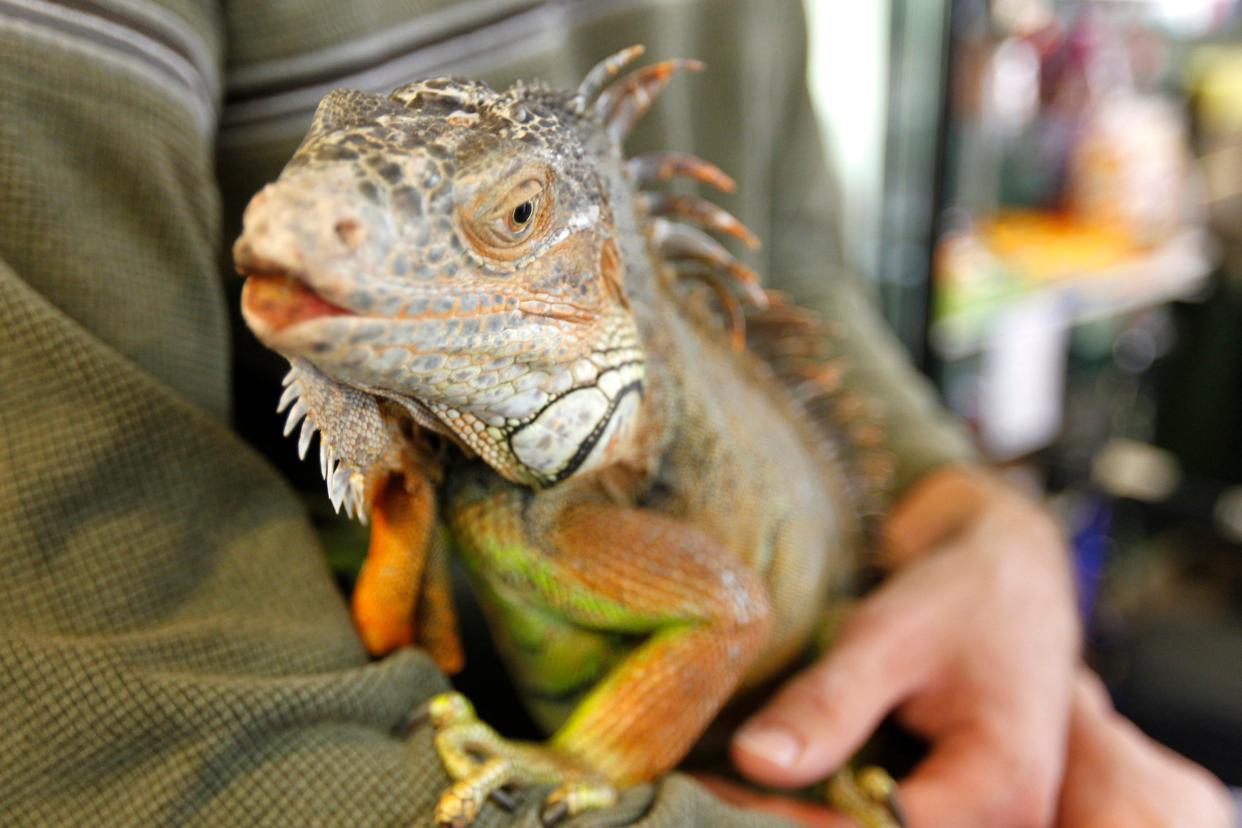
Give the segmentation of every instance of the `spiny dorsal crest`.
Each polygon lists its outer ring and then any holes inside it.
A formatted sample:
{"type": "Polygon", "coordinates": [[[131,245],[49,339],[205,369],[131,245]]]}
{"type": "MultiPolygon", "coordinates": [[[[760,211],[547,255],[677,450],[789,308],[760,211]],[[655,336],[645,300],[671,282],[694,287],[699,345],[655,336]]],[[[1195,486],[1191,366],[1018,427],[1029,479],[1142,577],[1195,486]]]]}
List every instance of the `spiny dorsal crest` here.
{"type": "MultiPolygon", "coordinates": [[[[638,193],[638,210],[647,217],[648,240],[679,279],[706,283],[719,302],[735,349],[743,348],[745,340],[744,305],[762,309],[767,303],[758,275],[700,228],[732,236],[753,250],[760,246],[758,237],[727,211],[704,198],[652,191],[638,193]]],[[[705,66],[697,60],[671,59],[644,66],[618,79],[621,72],[644,53],[644,47],[635,44],[603,60],[589,71],[570,100],[572,111],[598,119],[614,143],[620,145],[678,71],[701,71],[705,66]]],[[[628,160],[625,171],[638,187],[670,180],[675,177],[687,177],[725,192],[734,192],[737,184],[715,165],[686,153],[656,152],[628,160]]]]}
{"type": "MultiPolygon", "coordinates": [[[[847,391],[842,379],[848,364],[835,350],[836,335],[818,317],[791,304],[784,297],[764,290],[757,275],[702,229],[731,236],[753,250],[759,247],[759,239],[731,214],[704,198],[643,190],[638,195],[638,209],[648,218],[647,232],[652,245],[680,279],[704,282],[716,297],[725,318],[735,351],[745,348],[748,319],[755,330],[754,350],[765,360],[815,422],[832,425],[821,433],[845,448],[856,502],[865,519],[879,513],[893,479],[895,464],[885,445],[882,415],[869,401],[847,391]]],[[[576,112],[598,117],[614,141],[621,143],[677,70],[703,68],[697,61],[668,60],[642,68],[616,81],[619,74],[645,51],[634,45],[601,61],[586,75],[570,105],[576,112]]],[[[627,161],[627,174],[640,187],[684,176],[723,192],[735,192],[736,183],[715,165],[689,154],[658,152],[638,156],[627,161]]]]}

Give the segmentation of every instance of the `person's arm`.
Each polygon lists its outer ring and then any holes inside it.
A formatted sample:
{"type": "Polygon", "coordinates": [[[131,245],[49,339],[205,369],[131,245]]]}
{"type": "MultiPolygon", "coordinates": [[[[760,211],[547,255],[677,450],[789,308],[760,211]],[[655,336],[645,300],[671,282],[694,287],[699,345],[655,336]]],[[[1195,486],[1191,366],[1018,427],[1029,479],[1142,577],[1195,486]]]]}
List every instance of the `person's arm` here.
{"type": "MultiPolygon", "coordinates": [[[[771,148],[770,217],[767,226],[767,271],[771,285],[792,295],[798,304],[816,311],[830,326],[834,360],[842,366],[840,398],[854,397],[861,416],[875,423],[883,436],[883,448],[891,458],[893,471],[882,493],[890,506],[928,472],[946,464],[977,463],[978,455],[959,421],[943,408],[933,387],[915,368],[905,350],[879,312],[877,304],[860,277],[844,260],[842,237],[851,232],[847,219],[850,212],[826,163],[825,147],[807,87],[806,36],[800,16],[792,13],[779,55],[786,72],[786,87],[777,98],[780,102],[780,140],[771,148]]],[[[790,4],[796,13],[801,4],[790,4]]]]}
{"type": "Polygon", "coordinates": [[[408,651],[378,664],[368,664],[299,502],[275,473],[228,429],[228,336],[217,258],[220,230],[211,162],[214,136],[212,78],[220,53],[210,20],[175,18],[143,4],[125,4],[133,19],[104,18],[101,10],[33,3],[28,18],[0,17],[0,204],[0,677],[0,822],[35,825],[392,823],[425,812],[446,780],[423,741],[389,734],[410,708],[446,685],[424,657],[408,651]],[[206,64],[177,57],[161,36],[206,64]]]}

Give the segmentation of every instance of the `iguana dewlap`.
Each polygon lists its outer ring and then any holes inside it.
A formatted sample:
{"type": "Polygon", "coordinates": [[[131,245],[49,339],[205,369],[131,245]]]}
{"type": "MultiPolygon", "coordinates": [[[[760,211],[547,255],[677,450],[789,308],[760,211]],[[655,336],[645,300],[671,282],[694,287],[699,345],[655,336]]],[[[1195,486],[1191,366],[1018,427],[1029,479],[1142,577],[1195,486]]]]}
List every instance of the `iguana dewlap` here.
{"type": "Polygon", "coordinates": [[[467,824],[491,791],[519,782],[554,784],[547,811],[554,816],[609,804],[616,786],[648,781],[676,765],[739,685],[769,677],[804,650],[834,591],[854,570],[862,520],[885,485],[890,464],[858,399],[837,393],[842,367],[832,356],[832,336],[814,317],[759,289],[753,273],[695,225],[756,243],[736,219],[703,199],[644,191],[643,186],[682,175],[729,190],[729,178],[704,160],[666,152],[625,160],[620,142],[675,70],[695,64],[668,60],[613,80],[642,50],[633,47],[598,65],[574,93],[520,83],[500,93],[476,81],[442,78],[411,83],[387,96],[336,90],[321,102],[308,135],[279,178],[252,199],[234,254],[246,283],[242,311],[257,337],[292,361],[282,408],[291,407],[288,431],[302,421],[301,453],[319,431],[321,465],[334,505],[372,521],[371,547],[352,604],[361,635],[375,654],[418,642],[448,671],[460,666],[445,557],[450,547],[468,569],[497,643],[531,710],[553,733],[547,746],[505,744],[453,696],[433,703],[438,749],[456,783],[436,814],[443,823],[467,824]]]}

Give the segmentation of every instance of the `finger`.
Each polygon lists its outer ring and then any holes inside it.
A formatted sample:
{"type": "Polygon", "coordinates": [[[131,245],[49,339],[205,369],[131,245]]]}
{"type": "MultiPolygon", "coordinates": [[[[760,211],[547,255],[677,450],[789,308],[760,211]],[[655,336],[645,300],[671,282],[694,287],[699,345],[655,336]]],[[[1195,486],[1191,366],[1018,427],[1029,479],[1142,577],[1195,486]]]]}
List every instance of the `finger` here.
{"type": "Polygon", "coordinates": [[[936,744],[934,751],[899,785],[899,797],[911,828],[960,828],[1050,825],[1055,814],[1060,772],[1059,764],[1048,767],[1048,763],[1028,753],[1021,737],[1010,738],[998,730],[975,726],[948,736],[936,744]]]}
{"type": "Polygon", "coordinates": [[[1232,825],[1232,807],[1226,788],[1207,771],[1148,738],[1137,727],[1114,712],[1104,686],[1094,674],[1081,668],[1075,684],[1074,703],[1065,782],[1061,791],[1057,823],[1060,828],[1099,828],[1116,825],[1134,826],[1179,825],[1223,828],[1232,825]]]}
{"type": "Polygon", "coordinates": [[[724,801],[741,808],[766,812],[812,828],[853,828],[853,822],[822,805],[778,795],[766,794],[714,776],[696,775],[696,779],[715,795],[724,801]]]}
{"type": "Polygon", "coordinates": [[[736,765],[746,776],[766,784],[792,787],[820,780],[841,766],[860,746],[890,710],[922,682],[945,648],[944,636],[933,632],[926,612],[914,596],[908,605],[893,607],[892,595],[905,591],[896,582],[857,607],[831,651],[811,667],[789,681],[762,710],[745,723],[735,735],[730,749],[736,765]]]}

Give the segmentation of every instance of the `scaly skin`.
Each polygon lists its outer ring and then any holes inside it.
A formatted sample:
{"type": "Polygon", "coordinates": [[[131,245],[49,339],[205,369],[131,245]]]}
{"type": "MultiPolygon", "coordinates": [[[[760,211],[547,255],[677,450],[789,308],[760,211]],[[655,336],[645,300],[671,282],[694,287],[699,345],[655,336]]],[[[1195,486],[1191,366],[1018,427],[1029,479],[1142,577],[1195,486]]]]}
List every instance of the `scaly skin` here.
{"type": "Polygon", "coordinates": [[[450,672],[461,662],[444,568],[442,521],[475,583],[493,634],[533,713],[554,733],[546,746],[505,744],[452,696],[433,701],[438,750],[458,784],[443,796],[437,819],[467,825],[493,791],[516,784],[556,784],[545,813],[553,817],[610,804],[615,787],[651,780],[677,764],[738,687],[770,677],[804,651],[824,610],[853,573],[866,495],[882,490],[888,464],[857,400],[833,395],[843,367],[831,359],[831,336],[811,316],[760,290],[755,275],[711,238],[674,217],[756,243],[738,221],[702,199],[639,192],[638,185],[679,175],[730,188],[728,176],[693,157],[661,154],[625,161],[619,144],[675,69],[698,66],[670,60],[612,80],[641,50],[634,47],[599,65],[575,94],[519,84],[501,93],[473,81],[442,78],[412,83],[386,97],[340,90],[326,97],[304,142],[279,179],[253,198],[235,249],[246,321],[263,342],[289,358],[289,430],[305,416],[299,450],[319,431],[321,462],[333,503],[374,521],[370,550],[353,599],[356,624],[372,653],[419,642],[450,672]],[[833,449],[834,420],[849,420],[855,439],[833,449]],[[752,351],[740,348],[749,325],[752,351]]]}

